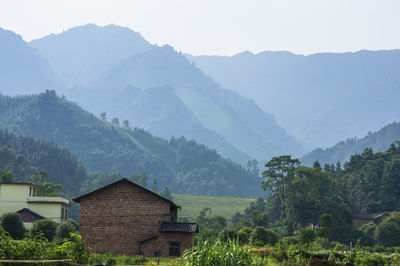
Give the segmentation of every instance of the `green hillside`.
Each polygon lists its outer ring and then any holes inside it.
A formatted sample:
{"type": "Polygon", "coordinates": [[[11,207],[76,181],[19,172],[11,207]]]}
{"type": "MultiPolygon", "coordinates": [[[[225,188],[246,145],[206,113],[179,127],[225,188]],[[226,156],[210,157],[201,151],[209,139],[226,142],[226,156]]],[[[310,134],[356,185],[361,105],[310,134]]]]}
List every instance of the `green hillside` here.
{"type": "Polygon", "coordinates": [[[173,201],[182,207],[179,215],[191,219],[191,220],[195,218],[203,208],[211,208],[213,215],[221,215],[229,219],[238,211],[243,213],[244,209],[250,205],[250,203],[256,201],[256,198],[231,197],[227,196],[209,196],[201,195],[179,194],[173,194],[173,201]]]}
{"type": "Polygon", "coordinates": [[[389,146],[397,141],[400,141],[400,123],[394,122],[387,125],[376,132],[370,133],[362,139],[353,138],[340,142],[333,146],[325,149],[318,148],[307,154],[301,158],[302,163],[311,166],[317,159],[321,165],[327,164],[334,164],[338,162],[345,163],[343,162],[348,161],[353,154],[357,154],[363,152],[367,148],[372,148],[373,151],[378,152],[382,152],[389,148],[389,146]]]}
{"type": "Polygon", "coordinates": [[[16,181],[25,180],[29,180],[34,173],[41,171],[46,172],[50,182],[63,185],[64,191],[73,196],[80,185],[88,176],[85,167],[81,164],[80,160],[67,149],[62,148],[55,144],[47,141],[35,139],[27,136],[18,136],[9,132],[4,130],[0,130],[0,171],[8,171],[12,173],[16,181]]]}
{"type": "Polygon", "coordinates": [[[16,133],[48,140],[68,149],[73,153],[80,157],[85,166],[91,171],[110,172],[120,172],[125,176],[143,171],[152,179],[157,179],[159,187],[168,186],[174,193],[190,193],[214,195],[247,196],[257,196],[261,194],[260,179],[239,165],[229,160],[222,158],[217,152],[186,138],[173,138],[169,141],[155,137],[143,130],[126,126],[120,126],[118,122],[111,123],[97,117],[74,104],[56,95],[54,91],[47,91],[38,95],[22,96],[16,97],[0,96],[0,127],[6,128],[16,133]]]}

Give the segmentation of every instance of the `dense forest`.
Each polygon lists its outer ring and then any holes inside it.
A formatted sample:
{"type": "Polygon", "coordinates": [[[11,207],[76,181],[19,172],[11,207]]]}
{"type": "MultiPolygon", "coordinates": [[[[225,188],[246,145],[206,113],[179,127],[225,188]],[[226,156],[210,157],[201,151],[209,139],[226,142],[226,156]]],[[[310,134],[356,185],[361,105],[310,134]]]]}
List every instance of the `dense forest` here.
{"type": "Polygon", "coordinates": [[[44,140],[38,140],[28,136],[18,136],[6,130],[0,130],[0,171],[11,172],[15,181],[27,180],[31,178],[34,174],[42,171],[47,173],[47,177],[49,182],[62,185],[66,193],[70,195],[76,195],[77,189],[83,181],[87,179],[88,175],[86,169],[81,163],[78,157],[70,153],[69,149],[62,148],[55,144],[44,140]]]}
{"type": "MultiPolygon", "coordinates": [[[[325,223],[330,224],[322,236],[332,241],[338,241],[346,244],[359,241],[363,245],[381,244],[387,246],[400,244],[396,237],[388,237],[388,230],[400,230],[400,219],[397,214],[382,224],[372,222],[360,228],[352,228],[352,214],[369,214],[376,217],[380,213],[400,210],[400,143],[391,145],[386,151],[374,153],[371,148],[365,149],[363,153],[353,155],[342,167],[340,163],[333,165],[326,164],[323,168],[317,160],[312,167],[302,166],[299,160],[287,155],[273,158],[265,164],[266,169],[262,174],[264,178],[262,186],[271,192],[266,199],[260,199],[253,203],[242,213],[235,214],[232,218],[233,227],[237,234],[241,228],[262,226],[270,229],[281,237],[303,234],[304,227],[321,228],[314,232],[320,232],[325,223]]],[[[392,232],[390,234],[398,236],[392,232]]]]}
{"type": "Polygon", "coordinates": [[[350,159],[351,155],[363,152],[367,148],[371,148],[375,152],[384,152],[391,144],[400,139],[400,123],[394,122],[387,125],[376,132],[369,132],[368,135],[361,139],[355,138],[351,138],[344,141],[340,142],[333,146],[325,149],[318,148],[305,155],[301,158],[301,162],[305,165],[312,166],[313,162],[318,161],[323,165],[327,163],[330,164],[339,162],[342,164],[350,159]]]}
{"type": "MultiPolygon", "coordinates": [[[[146,131],[136,128],[131,128],[128,121],[119,122],[119,118],[113,118],[109,123],[105,113],[99,118],[87,112],[78,106],[56,95],[54,91],[47,91],[38,95],[12,97],[6,96],[0,96],[0,126],[18,134],[26,135],[50,141],[67,148],[80,158],[89,171],[110,172],[119,172],[126,177],[134,173],[145,172],[152,179],[156,179],[161,188],[167,186],[174,192],[218,195],[251,196],[261,195],[260,180],[253,168],[247,169],[229,160],[222,158],[217,152],[197,143],[192,140],[187,140],[183,137],[166,140],[153,136],[146,131]]],[[[67,185],[63,183],[64,187],[68,189],[77,184],[73,182],[67,185]]]]}

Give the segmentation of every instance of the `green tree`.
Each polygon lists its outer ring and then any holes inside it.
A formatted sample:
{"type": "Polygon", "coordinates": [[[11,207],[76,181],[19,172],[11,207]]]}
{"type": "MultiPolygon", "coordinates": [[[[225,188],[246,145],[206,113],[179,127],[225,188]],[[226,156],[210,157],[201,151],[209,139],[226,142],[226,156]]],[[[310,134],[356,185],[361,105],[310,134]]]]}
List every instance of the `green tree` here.
{"type": "Polygon", "coordinates": [[[148,185],[148,181],[149,179],[146,173],[144,172],[140,172],[142,173],[132,173],[130,177],[130,180],[143,187],[147,187],[148,185]]]}
{"type": "Polygon", "coordinates": [[[13,176],[11,172],[6,171],[2,171],[1,173],[0,171],[0,182],[10,183],[13,182],[13,176]]]}
{"type": "Polygon", "coordinates": [[[100,116],[102,120],[106,120],[107,118],[106,112],[102,112],[100,115],[100,116]]]}
{"type": "Polygon", "coordinates": [[[376,228],[375,233],[375,237],[377,244],[382,245],[386,247],[391,246],[400,246],[400,213],[396,212],[394,212],[391,216],[379,224],[376,228]]]}
{"type": "Polygon", "coordinates": [[[273,245],[278,241],[278,236],[271,230],[267,229],[263,227],[256,227],[250,236],[250,241],[253,245],[260,246],[268,244],[273,245]]]}
{"type": "Polygon", "coordinates": [[[74,225],[70,222],[63,222],[57,226],[56,234],[56,238],[59,239],[69,238],[70,237],[70,233],[72,233],[76,232],[76,229],[74,225]]]}
{"type": "Polygon", "coordinates": [[[111,123],[114,125],[119,126],[120,125],[119,118],[115,117],[111,119],[111,123]]]}
{"type": "Polygon", "coordinates": [[[9,212],[11,213],[4,213],[1,217],[0,221],[3,228],[3,229],[9,233],[11,237],[18,240],[24,238],[25,230],[19,214],[17,213],[13,213],[9,212]]]}
{"type": "Polygon", "coordinates": [[[57,223],[50,219],[40,219],[42,220],[38,220],[33,223],[32,232],[33,235],[35,236],[39,234],[39,233],[43,233],[43,236],[49,240],[50,241],[52,241],[54,238],[56,233],[57,227],[57,223]]]}
{"type": "Polygon", "coordinates": [[[171,192],[168,187],[164,187],[164,189],[160,192],[160,196],[161,196],[170,200],[173,200],[173,197],[171,192]]]}
{"type": "Polygon", "coordinates": [[[38,196],[48,196],[57,197],[61,194],[63,190],[62,185],[49,182],[47,182],[47,173],[43,171],[42,171],[35,173],[33,177],[32,176],[33,183],[37,185],[38,187],[38,196]]]}
{"type": "Polygon", "coordinates": [[[273,194],[277,194],[279,196],[280,202],[281,217],[286,219],[286,208],[285,208],[287,192],[286,190],[288,185],[293,179],[295,176],[295,169],[300,165],[300,161],[297,159],[292,159],[290,155],[286,155],[278,157],[273,157],[269,162],[265,164],[266,170],[262,172],[262,176],[266,179],[262,183],[263,190],[270,189],[273,194]]]}
{"type": "Polygon", "coordinates": [[[125,128],[130,128],[130,125],[128,120],[123,120],[123,124],[125,128]]]}
{"type": "Polygon", "coordinates": [[[298,237],[299,240],[301,244],[308,244],[315,240],[316,236],[317,236],[315,230],[314,230],[310,228],[302,228],[295,232],[295,233],[298,237]]]}
{"type": "Polygon", "coordinates": [[[325,213],[321,215],[319,223],[319,232],[320,236],[327,238],[331,233],[333,229],[333,224],[332,215],[330,214],[325,213]]]}
{"type": "Polygon", "coordinates": [[[251,223],[253,227],[261,226],[266,227],[268,227],[269,222],[268,218],[268,214],[266,213],[261,213],[257,210],[254,210],[251,215],[251,223]]]}

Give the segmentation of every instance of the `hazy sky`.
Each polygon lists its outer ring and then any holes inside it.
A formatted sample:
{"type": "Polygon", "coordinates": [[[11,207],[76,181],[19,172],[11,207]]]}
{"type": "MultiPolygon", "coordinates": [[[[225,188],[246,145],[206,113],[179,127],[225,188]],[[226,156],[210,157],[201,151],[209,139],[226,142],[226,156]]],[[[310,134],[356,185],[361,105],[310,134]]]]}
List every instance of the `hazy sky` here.
{"type": "Polygon", "coordinates": [[[107,0],[0,0],[0,27],[15,31],[28,41],[52,33],[57,33],[74,26],[90,23],[101,25],[114,24],[126,26],[141,33],[148,41],[161,45],[168,43],[179,51],[191,53],[195,55],[206,54],[230,55],[245,50],[256,52],[267,50],[287,50],[297,53],[307,54],[328,51],[340,52],[367,49],[375,50],[400,48],[400,0],[278,0],[274,1],[264,0],[201,0],[197,1],[185,0],[107,0]]]}

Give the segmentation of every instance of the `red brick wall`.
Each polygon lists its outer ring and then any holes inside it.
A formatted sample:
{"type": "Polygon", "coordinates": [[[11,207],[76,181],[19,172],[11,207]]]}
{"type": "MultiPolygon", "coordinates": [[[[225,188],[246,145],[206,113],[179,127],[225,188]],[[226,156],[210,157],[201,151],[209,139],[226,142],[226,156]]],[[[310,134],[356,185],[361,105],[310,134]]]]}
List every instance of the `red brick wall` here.
{"type": "Polygon", "coordinates": [[[194,233],[160,233],[158,238],[149,241],[141,245],[141,250],[145,256],[155,256],[155,252],[158,251],[160,252],[161,256],[169,256],[169,242],[180,242],[180,249],[182,253],[185,249],[192,248],[194,237],[194,233]]]}
{"type": "MultiPolygon", "coordinates": [[[[109,252],[123,254],[138,254],[139,248],[139,241],[159,234],[160,221],[168,221],[170,209],[169,203],[159,198],[155,195],[127,182],[121,182],[82,198],[80,205],[80,224],[79,231],[88,246],[98,253],[109,252]]],[[[145,244],[153,249],[151,253],[149,247],[145,255],[149,255],[154,256],[154,250],[162,249],[158,246],[160,237],[155,240],[152,240],[145,244]]]]}
{"type": "Polygon", "coordinates": [[[161,233],[160,236],[159,241],[160,249],[162,256],[169,256],[169,242],[180,242],[180,246],[181,252],[182,253],[185,249],[192,248],[194,237],[194,233],[161,233]]]}

